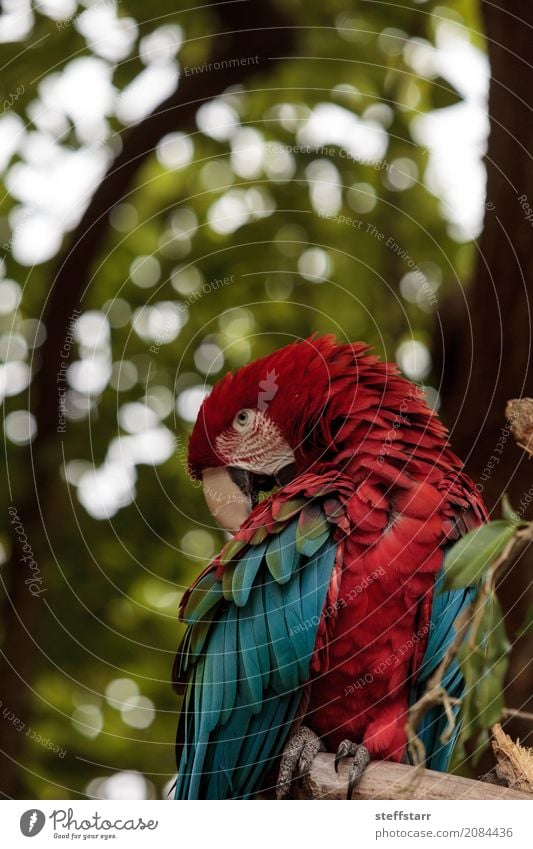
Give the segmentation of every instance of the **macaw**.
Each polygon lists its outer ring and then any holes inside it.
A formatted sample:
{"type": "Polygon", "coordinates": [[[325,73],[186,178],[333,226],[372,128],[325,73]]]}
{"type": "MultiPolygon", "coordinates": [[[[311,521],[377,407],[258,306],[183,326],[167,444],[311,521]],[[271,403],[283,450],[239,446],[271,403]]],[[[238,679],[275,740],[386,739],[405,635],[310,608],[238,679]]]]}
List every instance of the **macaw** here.
{"type": "MultiPolygon", "coordinates": [[[[338,344],[331,335],[298,341],[223,377],[203,401],[189,443],[189,473],[202,483],[206,501],[214,517],[232,536],[183,597],[179,614],[188,627],[174,663],[173,682],[183,697],[177,739],[176,799],[250,798],[264,787],[276,785],[278,799],[288,796],[292,780],[307,770],[320,748],[336,753],[335,764],[350,757],[350,792],[371,758],[406,762],[406,723],[409,706],[421,695],[455,634],[454,621],[473,598],[474,588],[448,591],[443,588],[443,558],[448,545],[487,518],[482,499],[447,442],[447,431],[426,401],[422,390],[402,376],[395,365],[378,360],[364,343],[338,344]],[[277,782],[269,777],[274,764],[279,764],[277,782]]],[[[459,724],[446,742],[440,740],[448,718],[438,706],[424,715],[419,732],[430,769],[447,770],[459,724]]],[[[442,685],[459,700],[465,686],[456,661],[447,670],[442,685]]]]}

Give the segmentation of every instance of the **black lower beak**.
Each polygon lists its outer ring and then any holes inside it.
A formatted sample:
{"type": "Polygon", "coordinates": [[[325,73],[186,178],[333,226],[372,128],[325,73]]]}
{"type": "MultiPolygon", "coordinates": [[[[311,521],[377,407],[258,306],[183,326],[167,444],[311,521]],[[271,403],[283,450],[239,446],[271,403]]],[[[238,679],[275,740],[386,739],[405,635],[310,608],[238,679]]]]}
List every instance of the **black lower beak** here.
{"type": "Polygon", "coordinates": [[[267,494],[271,492],[277,487],[284,486],[292,480],[295,474],[296,466],[293,462],[284,467],[273,475],[268,475],[257,473],[237,467],[229,467],[228,471],[231,478],[245,496],[249,499],[253,508],[259,502],[261,494],[267,494]]]}

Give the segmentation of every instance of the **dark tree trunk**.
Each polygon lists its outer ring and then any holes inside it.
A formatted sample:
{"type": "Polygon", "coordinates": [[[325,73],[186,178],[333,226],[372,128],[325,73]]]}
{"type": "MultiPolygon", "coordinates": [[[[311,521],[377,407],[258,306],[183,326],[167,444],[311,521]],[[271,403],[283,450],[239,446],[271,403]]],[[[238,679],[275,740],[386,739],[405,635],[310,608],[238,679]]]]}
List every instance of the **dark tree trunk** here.
{"type": "MultiPolygon", "coordinates": [[[[482,490],[489,509],[500,516],[499,499],[507,491],[515,509],[524,511],[529,490],[533,496],[533,466],[506,429],[505,410],[507,399],[533,395],[533,371],[531,367],[533,276],[533,171],[531,155],[533,148],[533,5],[515,0],[494,0],[482,3],[491,72],[489,104],[490,134],[486,158],[487,192],[484,229],[479,242],[475,273],[465,296],[456,292],[442,313],[444,358],[441,362],[443,417],[451,430],[454,448],[466,461],[468,471],[482,490]]],[[[531,598],[532,553],[528,551],[503,577],[499,591],[505,606],[510,635],[513,640],[525,617],[531,598]]],[[[531,665],[531,645],[524,636],[515,643],[508,683],[507,701],[514,707],[531,710],[531,665]]],[[[511,733],[524,738],[531,727],[514,724],[511,733]]],[[[531,507],[524,515],[533,518],[531,507]]]]}

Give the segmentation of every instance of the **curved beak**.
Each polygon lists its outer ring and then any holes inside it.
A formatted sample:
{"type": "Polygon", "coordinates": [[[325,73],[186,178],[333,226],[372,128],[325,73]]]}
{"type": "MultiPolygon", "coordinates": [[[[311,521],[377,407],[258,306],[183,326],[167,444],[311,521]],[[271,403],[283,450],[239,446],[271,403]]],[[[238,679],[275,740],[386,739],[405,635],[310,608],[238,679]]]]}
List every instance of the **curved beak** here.
{"type": "Polygon", "coordinates": [[[202,476],[203,490],[208,508],[215,519],[224,529],[233,534],[235,533],[251,511],[252,504],[249,498],[232,479],[228,469],[224,467],[205,469],[202,476]]]}
{"type": "Polygon", "coordinates": [[[233,534],[237,531],[259,500],[260,492],[269,492],[277,486],[282,486],[290,481],[294,475],[295,464],[291,462],[273,475],[265,475],[234,467],[219,467],[207,469],[203,472],[202,479],[204,495],[208,508],[215,519],[224,529],[233,534]]]}

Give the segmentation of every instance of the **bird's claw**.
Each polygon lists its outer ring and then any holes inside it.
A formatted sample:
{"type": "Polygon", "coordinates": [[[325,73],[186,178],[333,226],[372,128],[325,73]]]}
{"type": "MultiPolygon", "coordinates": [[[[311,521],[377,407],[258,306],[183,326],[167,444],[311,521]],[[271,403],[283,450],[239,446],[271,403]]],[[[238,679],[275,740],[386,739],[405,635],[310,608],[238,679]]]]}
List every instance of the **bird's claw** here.
{"type": "Polygon", "coordinates": [[[370,756],[368,751],[364,745],[355,743],[346,738],[340,743],[335,756],[335,771],[338,772],[340,761],[346,757],[352,757],[353,759],[350,769],[348,784],[347,799],[352,799],[353,791],[357,782],[370,762],[370,756]]]}
{"type": "Polygon", "coordinates": [[[281,758],[276,789],[276,796],[278,800],[288,797],[292,781],[308,773],[315,757],[322,747],[321,741],[313,731],[305,726],[300,726],[297,732],[290,738],[285,747],[281,758]]]}

